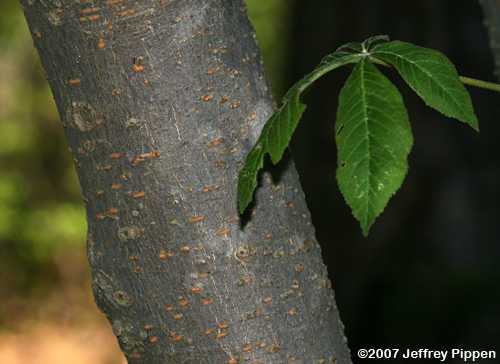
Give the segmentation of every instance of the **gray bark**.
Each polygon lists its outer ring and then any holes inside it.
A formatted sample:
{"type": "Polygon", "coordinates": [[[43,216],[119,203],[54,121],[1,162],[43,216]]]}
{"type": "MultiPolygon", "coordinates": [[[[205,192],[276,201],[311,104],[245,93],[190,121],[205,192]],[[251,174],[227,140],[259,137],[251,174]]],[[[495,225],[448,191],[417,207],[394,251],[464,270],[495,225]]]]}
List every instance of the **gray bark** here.
{"type": "Polygon", "coordinates": [[[334,297],[293,163],[289,160],[265,175],[257,195],[257,202],[245,225],[239,218],[236,207],[236,180],[245,156],[273,109],[271,97],[265,82],[259,52],[242,0],[22,0],[22,5],[51,86],[74,158],[87,211],[88,225],[88,256],[91,266],[96,302],[109,319],[122,349],[130,363],[344,363],[351,362],[334,297]]]}
{"type": "Polygon", "coordinates": [[[482,6],[485,17],[485,25],[489,31],[490,39],[490,43],[495,59],[496,70],[495,71],[497,78],[500,79],[500,0],[479,0],[482,6]]]}

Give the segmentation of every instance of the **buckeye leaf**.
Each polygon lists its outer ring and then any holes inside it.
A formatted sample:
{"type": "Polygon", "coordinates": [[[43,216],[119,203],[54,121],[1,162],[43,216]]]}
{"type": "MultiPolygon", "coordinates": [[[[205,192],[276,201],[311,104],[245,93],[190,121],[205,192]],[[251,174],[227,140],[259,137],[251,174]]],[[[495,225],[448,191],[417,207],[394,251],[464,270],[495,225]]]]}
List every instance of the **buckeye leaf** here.
{"type": "Polygon", "coordinates": [[[461,81],[456,69],[446,56],[439,52],[434,50],[417,46],[410,43],[398,41],[393,41],[376,45],[371,53],[374,57],[392,65],[415,92],[423,99],[426,104],[447,116],[455,118],[469,125],[476,130],[479,129],[477,117],[474,112],[470,96],[461,81]]]}
{"type": "Polygon", "coordinates": [[[365,51],[369,51],[375,46],[378,44],[387,42],[390,40],[388,35],[378,35],[370,37],[361,43],[362,47],[365,51]]]}
{"type": "Polygon", "coordinates": [[[270,155],[272,163],[275,164],[280,161],[286,149],[306,107],[300,100],[300,96],[306,88],[323,75],[337,68],[349,63],[354,63],[360,60],[362,56],[358,54],[353,54],[348,52],[340,51],[331,54],[325,57],[317,68],[307,75],[293,86],[286,95],[283,100],[282,105],[267,121],[256,143],[247,156],[244,165],[239,174],[238,183],[238,206],[240,214],[244,212],[253,199],[253,194],[257,184],[258,172],[263,166],[266,154],[270,155]]]}
{"type": "Polygon", "coordinates": [[[375,219],[381,214],[393,194],[400,188],[408,170],[407,159],[413,144],[413,139],[407,113],[401,95],[397,89],[370,61],[365,58],[357,64],[340,93],[336,125],[336,138],[338,153],[337,179],[340,190],[356,218],[360,223],[364,235],[366,236],[375,219]]]}
{"type": "Polygon", "coordinates": [[[306,107],[299,99],[299,95],[295,95],[292,99],[286,101],[282,106],[266,123],[257,142],[247,156],[244,166],[239,173],[238,186],[238,203],[240,215],[244,212],[252,200],[254,191],[257,186],[257,179],[259,170],[263,167],[265,154],[269,154],[273,163],[276,164],[281,158],[288,145],[292,135],[306,107]]]}

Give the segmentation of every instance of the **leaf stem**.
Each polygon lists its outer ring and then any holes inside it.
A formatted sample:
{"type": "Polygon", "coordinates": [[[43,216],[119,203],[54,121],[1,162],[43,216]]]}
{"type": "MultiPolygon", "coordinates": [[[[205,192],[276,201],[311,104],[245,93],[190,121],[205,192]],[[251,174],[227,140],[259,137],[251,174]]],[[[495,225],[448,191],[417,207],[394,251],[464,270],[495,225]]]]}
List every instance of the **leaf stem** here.
{"type": "MultiPolygon", "coordinates": [[[[500,93],[500,84],[481,80],[463,76],[459,76],[460,79],[463,84],[470,86],[479,88],[493,91],[498,92],[500,93]]],[[[370,57],[370,60],[374,63],[390,68],[392,68],[392,66],[385,62],[378,59],[374,57],[370,57]]]]}
{"type": "MultiPolygon", "coordinates": [[[[317,80],[334,69],[338,68],[339,64],[333,62],[330,64],[323,65],[304,77],[303,81],[300,85],[298,91],[299,95],[301,93],[317,80]]],[[[365,55],[360,53],[361,54],[353,54],[353,56],[357,56],[360,58],[365,57],[365,55]]],[[[353,61],[348,63],[356,63],[356,61],[352,60],[353,61]]]]}
{"type": "Polygon", "coordinates": [[[500,84],[485,81],[471,78],[463,76],[460,76],[460,80],[465,84],[471,86],[488,90],[495,91],[500,93],[500,84]]]}

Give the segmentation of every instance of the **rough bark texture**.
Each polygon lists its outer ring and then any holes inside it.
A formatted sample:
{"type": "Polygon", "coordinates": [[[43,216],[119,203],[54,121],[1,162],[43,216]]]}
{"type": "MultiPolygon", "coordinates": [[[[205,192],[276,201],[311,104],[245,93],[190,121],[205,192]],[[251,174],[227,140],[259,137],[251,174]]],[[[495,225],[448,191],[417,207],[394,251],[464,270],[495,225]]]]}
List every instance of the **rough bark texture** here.
{"type": "Polygon", "coordinates": [[[243,228],[236,210],[236,178],[244,158],[273,108],[271,97],[264,80],[259,52],[242,0],[22,0],[24,11],[49,80],[77,168],[88,215],[88,255],[92,270],[94,292],[98,306],[106,313],[129,363],[140,363],[350,363],[350,357],[333,294],[295,169],[290,161],[272,175],[265,174],[257,198],[258,204],[243,228]]]}
{"type": "Polygon", "coordinates": [[[496,70],[495,72],[498,79],[500,79],[500,0],[480,0],[485,16],[485,25],[489,31],[491,48],[493,52],[495,58],[496,70]]]}

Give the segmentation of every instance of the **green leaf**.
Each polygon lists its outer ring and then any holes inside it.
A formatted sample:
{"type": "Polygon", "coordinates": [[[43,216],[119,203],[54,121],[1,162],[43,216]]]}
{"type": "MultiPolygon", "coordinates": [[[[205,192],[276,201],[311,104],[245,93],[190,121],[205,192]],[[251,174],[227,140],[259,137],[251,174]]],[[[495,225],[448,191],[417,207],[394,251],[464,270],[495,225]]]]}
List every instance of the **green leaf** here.
{"type": "Polygon", "coordinates": [[[337,182],[342,193],[353,214],[360,223],[364,236],[368,234],[370,228],[374,221],[381,213],[394,193],[400,188],[408,170],[407,159],[413,144],[413,139],[407,113],[401,95],[394,85],[372,64],[365,58],[357,64],[340,93],[336,125],[336,138],[338,153],[337,182]]]}
{"type": "Polygon", "coordinates": [[[267,121],[257,142],[247,156],[244,166],[240,172],[238,182],[238,202],[240,215],[244,212],[253,199],[253,193],[257,185],[258,172],[263,166],[266,153],[270,155],[273,163],[276,164],[281,158],[288,145],[291,137],[306,107],[299,99],[298,95],[296,95],[285,102],[281,108],[267,121]]]}
{"type": "Polygon", "coordinates": [[[300,101],[300,97],[304,90],[316,80],[325,74],[333,70],[346,64],[358,62],[362,57],[360,54],[354,54],[342,51],[338,51],[325,57],[317,68],[294,85],[285,96],[283,100],[282,105],[271,117],[266,123],[256,143],[247,156],[245,163],[239,175],[238,184],[238,204],[240,215],[244,212],[252,200],[254,191],[257,186],[257,179],[259,170],[263,167],[264,161],[266,154],[270,155],[272,163],[275,164],[280,161],[287,147],[305,109],[307,106],[300,101]]]}
{"type": "Polygon", "coordinates": [[[393,41],[375,46],[370,55],[394,66],[402,77],[417,94],[423,99],[426,104],[447,116],[455,118],[469,125],[476,130],[479,129],[477,117],[474,112],[470,96],[461,81],[456,69],[446,56],[437,51],[417,46],[410,43],[398,41],[393,41]]]}
{"type": "Polygon", "coordinates": [[[388,35],[378,35],[370,37],[361,43],[362,49],[366,50],[367,52],[369,51],[378,44],[387,42],[390,40],[388,35]]]}
{"type": "Polygon", "coordinates": [[[337,48],[335,54],[339,52],[362,53],[363,52],[363,48],[362,43],[358,42],[349,42],[337,48]]]}

